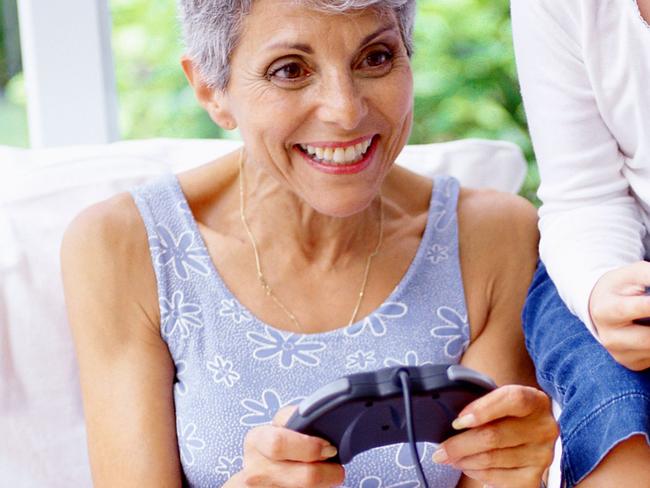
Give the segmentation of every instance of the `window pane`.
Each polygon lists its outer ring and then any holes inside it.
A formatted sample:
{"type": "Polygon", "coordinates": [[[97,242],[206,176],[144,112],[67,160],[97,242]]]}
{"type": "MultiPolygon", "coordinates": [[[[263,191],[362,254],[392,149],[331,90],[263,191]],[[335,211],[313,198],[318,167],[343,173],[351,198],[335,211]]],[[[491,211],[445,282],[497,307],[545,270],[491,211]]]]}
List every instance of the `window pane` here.
{"type": "Polygon", "coordinates": [[[26,101],[22,73],[16,0],[0,0],[0,144],[28,147],[28,137],[26,107],[26,101]]]}

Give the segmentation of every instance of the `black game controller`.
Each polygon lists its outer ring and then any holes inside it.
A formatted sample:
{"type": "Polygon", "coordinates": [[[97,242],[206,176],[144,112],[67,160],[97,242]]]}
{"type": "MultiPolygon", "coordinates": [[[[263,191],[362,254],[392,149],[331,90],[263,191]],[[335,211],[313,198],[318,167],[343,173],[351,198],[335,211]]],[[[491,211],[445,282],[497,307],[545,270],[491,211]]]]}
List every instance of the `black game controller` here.
{"type": "Polygon", "coordinates": [[[466,405],[496,388],[494,382],[484,375],[463,366],[442,364],[416,367],[401,366],[382,369],[374,372],[355,374],[338,379],[319,389],[300,403],[297,410],[288,421],[286,427],[308,435],[319,437],[328,441],[338,449],[338,455],[328,461],[346,464],[358,454],[373,448],[392,444],[409,442],[407,427],[407,417],[404,402],[404,393],[399,374],[405,371],[408,375],[416,443],[424,441],[439,443],[459,432],[452,428],[451,423],[466,405]]]}

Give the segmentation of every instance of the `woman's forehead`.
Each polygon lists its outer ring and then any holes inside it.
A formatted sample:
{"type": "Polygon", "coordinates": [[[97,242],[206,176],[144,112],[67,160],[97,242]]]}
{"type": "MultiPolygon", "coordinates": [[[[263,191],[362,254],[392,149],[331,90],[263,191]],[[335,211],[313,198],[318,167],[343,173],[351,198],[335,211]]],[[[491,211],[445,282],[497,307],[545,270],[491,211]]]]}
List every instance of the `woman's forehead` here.
{"type": "Polygon", "coordinates": [[[280,47],[288,45],[318,42],[323,43],[336,34],[344,34],[347,40],[361,42],[379,30],[399,29],[396,17],[391,9],[368,8],[336,14],[316,10],[299,2],[288,0],[258,0],[253,3],[253,7],[245,19],[240,44],[252,44],[257,48],[262,46],[269,47],[280,47]]]}

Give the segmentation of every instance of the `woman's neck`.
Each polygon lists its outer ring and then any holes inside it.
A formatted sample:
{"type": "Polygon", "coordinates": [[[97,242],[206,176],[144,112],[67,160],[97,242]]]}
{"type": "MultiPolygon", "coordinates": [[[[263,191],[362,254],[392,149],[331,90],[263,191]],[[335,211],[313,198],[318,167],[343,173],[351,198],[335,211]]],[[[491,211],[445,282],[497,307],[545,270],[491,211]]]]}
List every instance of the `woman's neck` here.
{"type": "Polygon", "coordinates": [[[268,254],[273,249],[281,249],[284,254],[324,268],[340,265],[345,266],[348,262],[368,255],[377,245],[380,223],[380,205],[379,196],[365,209],[348,217],[334,217],[325,215],[315,210],[297,195],[283,186],[272,177],[261,170],[247,165],[244,169],[244,188],[243,199],[246,219],[254,236],[260,252],[268,254]]]}

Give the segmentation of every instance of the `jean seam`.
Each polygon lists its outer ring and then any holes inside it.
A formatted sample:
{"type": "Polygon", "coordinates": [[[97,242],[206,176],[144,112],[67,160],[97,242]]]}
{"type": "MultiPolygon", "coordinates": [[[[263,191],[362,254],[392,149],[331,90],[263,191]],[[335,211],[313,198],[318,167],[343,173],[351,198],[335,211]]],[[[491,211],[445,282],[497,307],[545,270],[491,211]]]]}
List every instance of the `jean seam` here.
{"type": "Polygon", "coordinates": [[[563,438],[563,444],[567,445],[583,427],[586,424],[605,410],[611,406],[627,398],[641,398],[650,404],[650,396],[641,391],[634,390],[617,396],[609,400],[595,409],[587,416],[582,419],[578,425],[574,428],[570,434],[563,438]]]}
{"type": "MultiPolygon", "coordinates": [[[[572,439],[581,431],[585,424],[591,421],[605,410],[616,404],[628,399],[635,398],[639,398],[650,404],[650,397],[643,391],[633,390],[619,395],[609,400],[595,409],[578,424],[565,438],[563,435],[561,441],[563,446],[562,459],[564,467],[562,471],[566,471],[569,479],[567,480],[568,486],[573,486],[577,483],[575,471],[570,459],[569,452],[566,448],[572,439]]],[[[617,439],[614,445],[621,440],[617,439]]],[[[645,438],[648,438],[647,433],[645,438]]]]}

